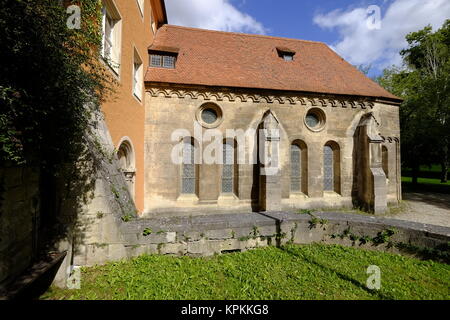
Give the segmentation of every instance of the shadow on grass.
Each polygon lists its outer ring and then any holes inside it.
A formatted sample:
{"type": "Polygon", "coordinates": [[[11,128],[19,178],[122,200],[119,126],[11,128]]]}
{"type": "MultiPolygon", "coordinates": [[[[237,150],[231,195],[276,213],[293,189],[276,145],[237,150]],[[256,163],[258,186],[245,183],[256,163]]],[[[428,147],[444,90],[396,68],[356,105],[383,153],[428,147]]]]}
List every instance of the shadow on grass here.
{"type": "Polygon", "coordinates": [[[417,185],[413,185],[412,182],[410,182],[402,181],[402,191],[410,193],[411,192],[420,192],[435,193],[450,194],[450,185],[448,184],[438,184],[418,183],[417,185]]]}
{"type": "Polygon", "coordinates": [[[450,264],[450,243],[441,244],[433,248],[420,247],[405,243],[400,243],[395,246],[400,250],[400,251],[407,254],[412,255],[419,259],[424,260],[431,260],[442,263],[450,264]]]}
{"type": "Polygon", "coordinates": [[[304,260],[313,265],[321,269],[326,271],[330,271],[338,276],[341,280],[347,281],[351,283],[355,286],[359,288],[364,290],[370,294],[376,296],[380,299],[385,300],[396,300],[392,296],[384,294],[377,290],[372,290],[368,288],[363,284],[362,284],[357,280],[350,277],[342,273],[337,270],[324,265],[316,261],[310,256],[300,255],[288,247],[279,247],[279,249],[287,253],[300,259],[304,260]]]}

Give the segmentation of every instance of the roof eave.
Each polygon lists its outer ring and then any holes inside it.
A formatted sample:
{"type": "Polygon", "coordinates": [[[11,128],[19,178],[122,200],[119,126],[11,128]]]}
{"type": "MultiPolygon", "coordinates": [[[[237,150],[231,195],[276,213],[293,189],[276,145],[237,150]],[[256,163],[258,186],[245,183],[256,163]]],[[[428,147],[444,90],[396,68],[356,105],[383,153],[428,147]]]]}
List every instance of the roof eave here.
{"type": "Polygon", "coordinates": [[[393,105],[400,106],[403,101],[403,99],[397,97],[395,98],[391,97],[350,94],[323,92],[302,91],[298,90],[284,90],[268,88],[242,87],[221,86],[215,85],[196,84],[168,82],[160,81],[149,80],[145,80],[144,83],[149,85],[170,86],[175,86],[195,88],[224,88],[233,90],[259,90],[280,92],[285,94],[286,92],[310,95],[316,94],[317,95],[335,96],[344,97],[356,97],[364,99],[369,99],[375,102],[383,103],[393,105]]]}

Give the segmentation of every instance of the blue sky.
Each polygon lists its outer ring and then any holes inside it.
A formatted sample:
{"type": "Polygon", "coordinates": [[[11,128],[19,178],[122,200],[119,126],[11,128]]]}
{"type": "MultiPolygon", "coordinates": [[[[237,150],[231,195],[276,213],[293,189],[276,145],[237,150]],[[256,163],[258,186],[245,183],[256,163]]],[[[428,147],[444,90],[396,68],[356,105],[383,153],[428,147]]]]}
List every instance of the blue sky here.
{"type": "Polygon", "coordinates": [[[170,24],[217,30],[260,34],[325,42],[334,50],[352,64],[371,66],[370,76],[375,76],[381,73],[383,69],[392,65],[401,65],[400,50],[407,46],[405,36],[410,32],[419,30],[429,24],[435,29],[439,28],[446,19],[450,18],[450,0],[277,0],[165,0],[170,24]],[[379,6],[380,20],[373,20],[376,15],[373,10],[368,10],[369,6],[379,6]],[[375,28],[373,22],[379,22],[375,28]],[[368,19],[372,26],[368,26],[368,19]]]}
{"type": "MultiPolygon", "coordinates": [[[[238,8],[254,17],[257,21],[261,21],[268,30],[267,34],[276,36],[332,43],[336,40],[338,35],[336,30],[325,30],[313,23],[314,16],[318,14],[323,14],[337,9],[348,8],[352,8],[360,6],[365,7],[369,6],[368,1],[330,0],[296,0],[292,1],[254,0],[233,0],[232,2],[238,8]]],[[[383,1],[375,1],[371,0],[370,4],[382,5],[383,1]]]]}

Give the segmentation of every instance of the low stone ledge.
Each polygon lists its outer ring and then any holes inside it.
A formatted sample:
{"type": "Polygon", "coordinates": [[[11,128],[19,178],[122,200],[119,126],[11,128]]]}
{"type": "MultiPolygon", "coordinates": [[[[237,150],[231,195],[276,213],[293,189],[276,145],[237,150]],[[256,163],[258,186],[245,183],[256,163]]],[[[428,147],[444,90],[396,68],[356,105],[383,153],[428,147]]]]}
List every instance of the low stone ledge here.
{"type": "Polygon", "coordinates": [[[313,215],[319,219],[312,223],[313,216],[308,214],[299,214],[284,212],[237,214],[149,219],[137,219],[127,222],[122,222],[120,227],[123,243],[95,244],[86,245],[85,260],[88,265],[104,263],[108,261],[130,258],[144,254],[156,254],[202,256],[208,256],[216,254],[247,250],[270,245],[323,243],[336,244],[374,250],[387,250],[398,252],[391,243],[401,243],[418,247],[437,248],[448,243],[450,239],[450,228],[422,224],[399,220],[369,216],[342,213],[318,212],[313,215]],[[398,231],[389,236],[389,240],[384,243],[362,243],[364,238],[375,239],[381,232],[394,228],[398,231]]]}
{"type": "MultiPolygon", "coordinates": [[[[306,244],[314,242],[335,243],[346,245],[344,239],[332,240],[332,236],[346,232],[362,237],[367,236],[372,238],[376,237],[379,233],[394,228],[398,231],[390,237],[389,242],[396,244],[404,244],[433,249],[446,244],[450,241],[450,228],[401,220],[362,215],[341,213],[323,212],[314,213],[314,216],[327,222],[324,225],[318,224],[311,226],[312,216],[308,214],[299,214],[283,212],[278,212],[274,213],[264,213],[265,216],[273,218],[281,228],[281,232],[285,232],[296,223],[298,230],[293,243],[306,244]]],[[[374,246],[364,246],[370,248],[374,246]]]]}
{"type": "Polygon", "coordinates": [[[243,227],[264,226],[274,225],[275,221],[268,217],[253,213],[244,213],[242,214],[217,214],[209,216],[189,216],[162,218],[149,218],[135,219],[131,221],[122,223],[120,230],[124,233],[131,233],[138,229],[142,230],[145,228],[149,228],[155,231],[176,232],[200,231],[213,230],[219,230],[243,227]]]}

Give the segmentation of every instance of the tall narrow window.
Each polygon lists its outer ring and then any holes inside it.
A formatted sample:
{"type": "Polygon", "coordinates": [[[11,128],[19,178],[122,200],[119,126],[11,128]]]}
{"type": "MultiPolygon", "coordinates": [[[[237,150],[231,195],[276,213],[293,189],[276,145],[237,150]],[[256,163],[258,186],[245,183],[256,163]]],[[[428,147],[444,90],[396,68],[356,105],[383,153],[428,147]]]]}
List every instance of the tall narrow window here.
{"type": "Polygon", "coordinates": [[[118,74],[119,73],[120,61],[121,37],[121,18],[119,13],[117,9],[114,5],[114,2],[110,0],[104,0],[105,5],[102,9],[102,49],[101,54],[106,63],[118,74]]]}
{"type": "Polygon", "coordinates": [[[186,138],[183,143],[183,153],[182,176],[182,188],[181,192],[184,194],[196,194],[196,178],[195,155],[195,149],[191,138],[186,138]]]}
{"type": "Polygon", "coordinates": [[[234,166],[235,162],[234,149],[233,142],[228,142],[223,144],[223,158],[222,181],[222,193],[233,193],[234,185],[234,166]]]}
{"type": "Polygon", "coordinates": [[[290,152],[291,154],[291,191],[294,192],[301,192],[301,172],[302,170],[301,165],[302,167],[301,160],[301,149],[299,145],[297,144],[293,144],[292,143],[290,152]]]}
{"type": "Polygon", "coordinates": [[[341,193],[340,182],[340,150],[339,146],[336,142],[330,141],[324,146],[323,151],[323,187],[324,191],[333,191],[337,193],[341,193]]]}
{"type": "Polygon", "coordinates": [[[133,149],[130,141],[124,140],[120,145],[117,152],[117,156],[119,161],[120,167],[122,171],[129,190],[131,196],[134,198],[135,190],[134,186],[135,178],[135,166],[134,162],[135,162],[133,149]]]}
{"type": "Polygon", "coordinates": [[[113,31],[115,23],[115,22],[106,11],[106,8],[103,9],[104,21],[103,43],[103,57],[108,60],[111,59],[111,55],[112,51],[114,38],[112,37],[114,36],[113,31]]]}
{"type": "Polygon", "coordinates": [[[334,191],[334,167],[333,150],[330,145],[329,147],[327,144],[324,148],[324,161],[323,165],[324,171],[324,191],[334,191]]]}
{"type": "Polygon", "coordinates": [[[135,50],[134,54],[133,75],[133,93],[141,102],[142,98],[143,76],[143,66],[142,61],[139,56],[136,50],[135,50]]]}
{"type": "Polygon", "coordinates": [[[388,150],[386,146],[382,146],[382,167],[384,171],[385,175],[387,179],[389,178],[389,174],[388,157],[388,150]]]}

